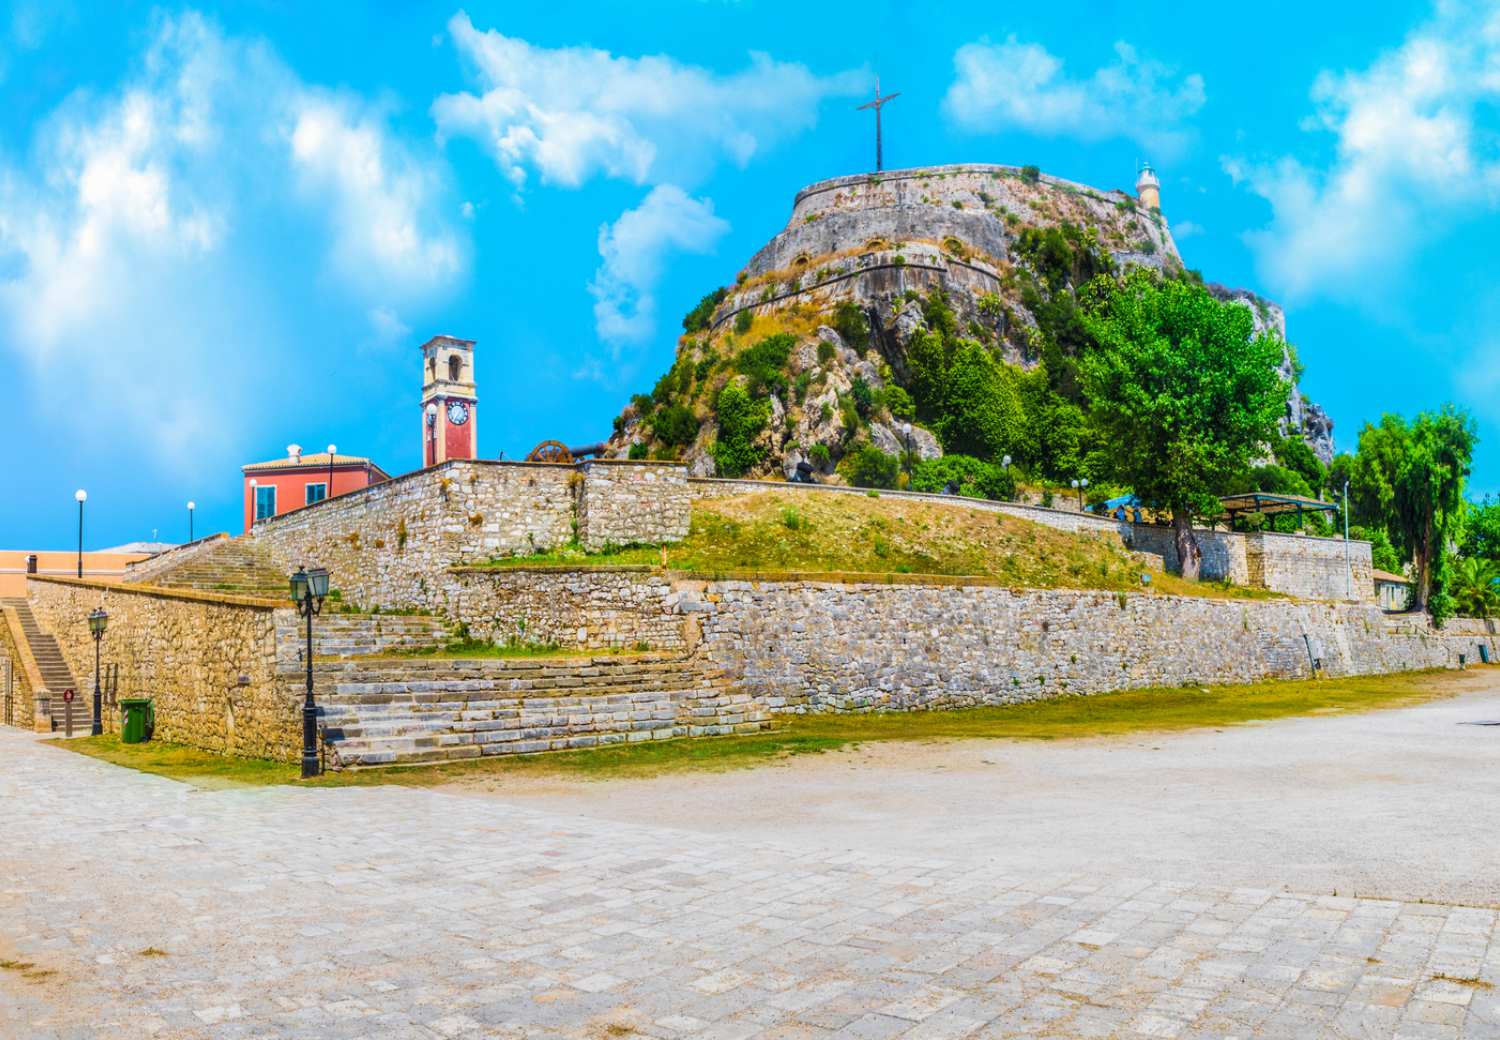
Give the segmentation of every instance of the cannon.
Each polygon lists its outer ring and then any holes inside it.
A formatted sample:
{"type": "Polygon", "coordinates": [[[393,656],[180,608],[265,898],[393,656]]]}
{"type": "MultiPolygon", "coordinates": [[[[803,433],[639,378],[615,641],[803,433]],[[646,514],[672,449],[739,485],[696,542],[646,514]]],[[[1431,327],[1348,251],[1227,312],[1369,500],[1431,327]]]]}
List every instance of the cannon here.
{"type": "Polygon", "coordinates": [[[536,462],[570,464],[585,458],[602,456],[606,448],[606,443],[599,442],[569,449],[563,442],[549,439],[538,444],[526,457],[525,461],[536,462]]]}

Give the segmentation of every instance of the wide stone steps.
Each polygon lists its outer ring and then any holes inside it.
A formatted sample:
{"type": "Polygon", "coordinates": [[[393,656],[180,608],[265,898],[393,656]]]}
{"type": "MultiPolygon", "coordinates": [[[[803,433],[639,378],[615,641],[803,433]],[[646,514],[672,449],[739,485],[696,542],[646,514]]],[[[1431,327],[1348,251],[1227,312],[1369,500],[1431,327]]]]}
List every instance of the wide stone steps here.
{"type": "Polygon", "coordinates": [[[32,657],[36,664],[45,690],[50,694],[50,710],[54,728],[60,732],[67,731],[70,714],[74,733],[87,733],[92,721],[92,706],[91,693],[80,688],[63,656],[54,636],[42,630],[25,598],[14,597],[0,600],[1,604],[15,611],[32,657]],[[64,692],[69,689],[74,690],[75,698],[71,703],[64,700],[64,692]]]}
{"type": "Polygon", "coordinates": [[[769,718],[719,674],[688,658],[668,654],[556,659],[395,659],[316,662],[314,674],[324,732],[344,764],[355,766],[406,764],[588,747],[692,735],[755,730],[765,725],[769,718]]]}
{"type": "Polygon", "coordinates": [[[264,548],[241,538],[226,540],[205,551],[161,572],[148,580],[149,584],[172,588],[225,592],[231,594],[277,599],[289,599],[288,576],[275,566],[264,548]]]}

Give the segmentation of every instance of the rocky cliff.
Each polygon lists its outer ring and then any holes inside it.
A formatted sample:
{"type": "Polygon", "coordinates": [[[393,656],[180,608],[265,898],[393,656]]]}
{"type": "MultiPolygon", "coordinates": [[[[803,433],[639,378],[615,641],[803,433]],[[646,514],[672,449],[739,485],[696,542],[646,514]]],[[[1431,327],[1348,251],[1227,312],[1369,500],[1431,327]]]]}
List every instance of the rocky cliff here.
{"type": "MultiPolygon", "coordinates": [[[[998,459],[1002,450],[1042,475],[1063,479],[1080,465],[1084,449],[1069,430],[1080,424],[1072,364],[1082,338],[1073,311],[1076,291],[1096,274],[1144,265],[1189,278],[1164,218],[1121,190],[1101,191],[1024,168],[988,165],[952,165],[839,178],[813,184],[797,194],[788,225],[749,261],[734,285],[711,294],[687,317],[675,364],[650,393],[637,395],[616,422],[610,454],[684,458],[697,475],[792,475],[801,461],[836,481],[839,461],[866,442],[893,456],[905,451],[925,460],[954,449],[998,459]],[[1010,376],[984,391],[983,407],[999,416],[979,446],[957,444],[968,431],[922,428],[913,405],[921,351],[948,354],[976,344],[1010,376]]],[[[1291,387],[1284,430],[1302,434],[1324,461],[1332,456],[1331,422],[1295,388],[1295,355],[1289,348],[1282,367],[1291,387]]],[[[1251,293],[1212,286],[1218,296],[1251,308],[1258,326],[1285,336],[1281,309],[1251,293]]]]}

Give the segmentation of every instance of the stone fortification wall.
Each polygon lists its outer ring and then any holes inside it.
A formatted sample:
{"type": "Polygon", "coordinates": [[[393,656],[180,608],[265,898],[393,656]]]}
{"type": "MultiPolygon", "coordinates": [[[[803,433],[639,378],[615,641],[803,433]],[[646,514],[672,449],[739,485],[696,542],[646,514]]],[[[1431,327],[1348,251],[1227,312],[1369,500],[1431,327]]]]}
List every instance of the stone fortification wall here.
{"type": "Polygon", "coordinates": [[[301,565],[326,567],[347,602],[367,607],[426,608],[440,605],[444,572],[452,564],[551,549],[572,541],[574,530],[573,466],[455,460],[257,523],[253,535],[288,572],[301,565]]]}
{"type": "Polygon", "coordinates": [[[643,643],[653,649],[681,650],[686,645],[682,618],[674,611],[676,600],[669,579],[646,565],[581,569],[538,567],[494,569],[455,568],[451,580],[456,587],[451,600],[456,617],[464,623],[473,637],[498,642],[514,640],[588,649],[633,648],[643,643]]]}
{"type": "Polygon", "coordinates": [[[551,550],[578,540],[591,547],[678,538],[687,530],[689,501],[681,464],[617,461],[562,465],[470,460],[449,462],[261,522],[254,529],[255,540],[268,548],[277,565],[289,571],[300,565],[326,567],[347,602],[363,607],[425,609],[457,616],[451,598],[462,591],[447,578],[453,565],[551,550]]]}
{"type": "Polygon", "coordinates": [[[1257,531],[1244,536],[1248,577],[1246,583],[1304,597],[1329,600],[1374,600],[1372,547],[1366,541],[1319,538],[1257,531]]]}
{"type": "Polygon", "coordinates": [[[1165,222],[1155,215],[1120,208],[1133,206],[1133,198],[1120,191],[1104,192],[1045,174],[1029,182],[1018,167],[986,164],[953,164],[835,178],[810,185],[797,194],[788,226],[751,259],[746,271],[753,276],[794,266],[800,257],[812,258],[878,241],[897,243],[914,239],[940,242],[949,237],[957,238],[970,248],[1000,260],[1008,259],[1013,235],[1003,218],[1015,213],[1025,225],[1044,225],[1069,221],[1102,229],[1106,245],[1119,260],[1160,265],[1165,257],[1181,263],[1165,222]]]}
{"type": "MultiPolygon", "coordinates": [[[[1246,537],[1239,533],[1198,528],[1194,530],[1202,555],[1200,575],[1204,580],[1223,581],[1242,586],[1251,584],[1251,574],[1247,561],[1246,537]]],[[[1129,548],[1161,556],[1167,570],[1180,573],[1180,562],[1176,547],[1174,530],[1168,526],[1129,523],[1119,525],[1124,544],[1129,548]]],[[[1367,543],[1364,550],[1368,556],[1369,548],[1367,543]]]]}
{"type": "Polygon", "coordinates": [[[675,464],[644,463],[615,460],[595,460],[581,464],[582,481],[578,499],[578,540],[588,551],[597,551],[611,545],[652,544],[680,541],[687,535],[690,521],[690,498],[685,467],[675,464]]]}
{"type": "Polygon", "coordinates": [[[150,582],[165,572],[198,557],[208,554],[230,537],[224,533],[217,533],[195,541],[174,547],[141,560],[127,563],[123,581],[130,583],[141,583],[150,582]]]}
{"type": "MultiPolygon", "coordinates": [[[[87,613],[102,605],[110,615],[103,646],[102,662],[119,664],[119,696],[149,696],[154,700],[158,738],[207,750],[251,757],[293,759],[300,744],[299,693],[294,666],[287,673],[277,669],[277,631],[297,624],[292,610],[270,602],[196,592],[108,584],[87,580],[31,577],[27,582],[30,605],[41,627],[54,635],[82,691],[93,689],[95,647],[87,625],[87,613]]],[[[118,731],[119,714],[104,712],[106,731],[118,731]]]]}
{"type": "Polygon", "coordinates": [[[1392,622],[1377,607],[1276,601],[1231,601],[1152,595],[1046,590],[1024,591],[980,585],[720,581],[705,584],[695,603],[700,653],[745,687],[765,697],[773,710],[853,710],[950,708],[1162,685],[1245,683],[1264,679],[1309,677],[1315,657],[1329,675],[1375,674],[1431,667],[1456,667],[1461,653],[1477,662],[1482,641],[1495,659],[1496,639],[1485,623],[1456,621],[1440,632],[1410,616],[1392,622]]]}

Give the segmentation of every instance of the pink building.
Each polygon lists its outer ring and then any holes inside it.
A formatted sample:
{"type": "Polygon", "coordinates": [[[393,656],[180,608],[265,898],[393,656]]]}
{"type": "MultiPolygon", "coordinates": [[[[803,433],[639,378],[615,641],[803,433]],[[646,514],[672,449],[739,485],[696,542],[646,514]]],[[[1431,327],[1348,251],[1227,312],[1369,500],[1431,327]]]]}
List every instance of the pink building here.
{"type": "Polygon", "coordinates": [[[290,512],[330,497],[345,494],[389,479],[389,475],[367,458],[324,452],[304,455],[298,445],[289,445],[287,457],[243,466],[245,525],[247,533],[256,521],[290,512]]]}

